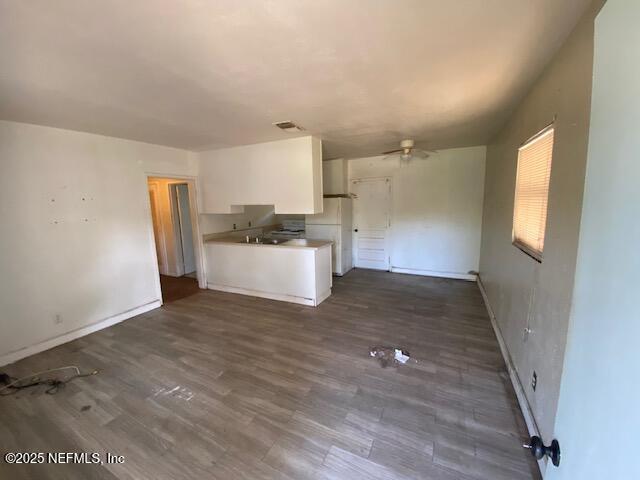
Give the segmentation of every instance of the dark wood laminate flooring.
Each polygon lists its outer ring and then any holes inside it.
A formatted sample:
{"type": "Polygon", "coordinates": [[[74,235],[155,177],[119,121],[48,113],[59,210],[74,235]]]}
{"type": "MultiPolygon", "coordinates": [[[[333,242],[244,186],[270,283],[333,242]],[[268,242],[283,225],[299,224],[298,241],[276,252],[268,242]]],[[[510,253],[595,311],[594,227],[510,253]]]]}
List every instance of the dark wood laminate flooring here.
{"type": "Polygon", "coordinates": [[[56,395],[24,391],[14,396],[0,398],[0,451],[108,452],[126,457],[122,465],[8,465],[0,460],[0,478],[111,479],[352,479],[512,480],[540,478],[534,460],[520,447],[527,433],[477,286],[469,282],[357,270],[334,282],[333,296],[316,308],[212,291],[201,292],[81,339],[31,357],[6,368],[14,376],[72,363],[86,370],[100,368],[99,375],[75,380],[56,395]],[[367,353],[375,343],[405,347],[418,363],[383,370],[367,353]]]}
{"type": "Polygon", "coordinates": [[[190,276],[175,277],[160,275],[161,288],[164,304],[169,303],[188,297],[197,293],[200,291],[198,284],[197,279],[190,276]]]}

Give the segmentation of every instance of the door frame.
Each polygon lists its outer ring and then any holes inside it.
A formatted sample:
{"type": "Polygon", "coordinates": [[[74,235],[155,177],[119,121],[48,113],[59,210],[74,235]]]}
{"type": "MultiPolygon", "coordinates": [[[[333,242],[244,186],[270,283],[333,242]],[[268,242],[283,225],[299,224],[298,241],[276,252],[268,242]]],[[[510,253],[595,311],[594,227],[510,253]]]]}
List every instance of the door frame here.
{"type": "MultiPolygon", "coordinates": [[[[158,178],[174,180],[178,183],[185,183],[188,185],[190,209],[194,247],[197,278],[199,288],[203,289],[207,289],[206,271],[205,266],[204,243],[200,232],[199,217],[200,208],[198,199],[199,197],[197,188],[197,176],[177,175],[154,172],[145,172],[145,181],[148,186],[151,178],[158,178]]],[[[150,202],[149,205],[148,217],[149,221],[149,230],[153,248],[153,255],[156,256],[155,236],[153,228],[153,223],[151,215],[150,202]]],[[[153,261],[156,268],[157,289],[159,293],[159,297],[162,302],[162,295],[160,285],[160,274],[157,261],[153,261]]]]}
{"type": "MultiPolygon", "coordinates": [[[[388,204],[389,210],[388,224],[385,239],[385,250],[387,254],[387,260],[388,264],[386,269],[379,269],[379,271],[391,271],[392,262],[391,259],[391,254],[393,215],[393,176],[377,176],[375,177],[365,177],[349,178],[349,186],[350,194],[354,195],[352,188],[353,183],[361,182],[385,180],[389,186],[389,195],[388,204]]],[[[352,266],[355,268],[366,268],[364,267],[356,267],[357,247],[357,232],[354,231],[355,217],[355,201],[352,201],[352,266]]],[[[357,195],[353,198],[356,199],[357,195]]]]}
{"type": "Polygon", "coordinates": [[[152,228],[154,240],[154,247],[157,255],[156,262],[160,271],[160,264],[165,272],[168,269],[166,249],[166,243],[163,235],[161,235],[164,228],[164,224],[161,215],[159,214],[160,210],[159,200],[158,196],[160,195],[160,188],[157,181],[148,181],[149,202],[151,207],[151,193],[154,194],[152,206],[155,210],[156,215],[154,223],[153,208],[150,212],[152,221],[152,228]],[[156,234],[160,236],[159,241],[156,241],[156,234]],[[156,226],[158,231],[156,232],[156,226]]]}

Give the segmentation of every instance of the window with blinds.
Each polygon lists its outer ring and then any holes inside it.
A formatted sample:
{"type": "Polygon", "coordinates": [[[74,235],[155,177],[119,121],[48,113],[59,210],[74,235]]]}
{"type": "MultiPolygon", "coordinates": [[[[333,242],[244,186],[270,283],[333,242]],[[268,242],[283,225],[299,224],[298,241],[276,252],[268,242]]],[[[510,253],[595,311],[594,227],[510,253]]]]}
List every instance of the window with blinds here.
{"type": "Polygon", "coordinates": [[[513,244],[537,260],[542,261],[544,245],[549,187],[554,138],[554,128],[550,125],[519,148],[518,157],[513,222],[513,244]]]}

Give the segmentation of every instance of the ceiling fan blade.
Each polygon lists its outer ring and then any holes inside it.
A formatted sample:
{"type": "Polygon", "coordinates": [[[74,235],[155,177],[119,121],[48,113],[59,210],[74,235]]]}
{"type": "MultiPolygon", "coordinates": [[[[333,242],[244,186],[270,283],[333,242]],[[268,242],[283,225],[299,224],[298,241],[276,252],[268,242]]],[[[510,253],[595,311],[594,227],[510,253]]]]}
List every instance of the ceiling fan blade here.
{"type": "Polygon", "coordinates": [[[438,152],[438,150],[426,148],[422,148],[423,144],[425,147],[431,143],[427,140],[416,140],[415,143],[414,151],[417,150],[421,150],[428,153],[432,155],[436,155],[438,152]]]}
{"type": "Polygon", "coordinates": [[[403,149],[395,149],[397,150],[385,151],[387,152],[382,152],[381,155],[386,155],[396,153],[403,152],[403,149]]]}
{"type": "Polygon", "coordinates": [[[425,159],[429,157],[433,152],[417,149],[412,151],[412,157],[417,158],[425,159]]]}

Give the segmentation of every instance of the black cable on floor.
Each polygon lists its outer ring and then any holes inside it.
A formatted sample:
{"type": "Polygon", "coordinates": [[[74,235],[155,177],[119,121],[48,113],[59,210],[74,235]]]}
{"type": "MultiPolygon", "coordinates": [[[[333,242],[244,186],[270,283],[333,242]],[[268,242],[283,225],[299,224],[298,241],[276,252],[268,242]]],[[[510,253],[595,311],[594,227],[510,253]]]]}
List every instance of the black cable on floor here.
{"type": "Polygon", "coordinates": [[[97,374],[99,370],[94,370],[89,373],[81,373],[77,366],[72,365],[48,370],[40,372],[17,379],[12,378],[5,374],[10,381],[0,388],[0,396],[7,396],[12,395],[22,390],[34,387],[40,385],[46,385],[50,388],[45,389],[45,393],[51,395],[55,394],[69,382],[76,378],[92,376],[97,374]],[[40,379],[40,375],[73,368],[77,373],[63,380],[56,378],[40,379]],[[26,380],[31,380],[27,383],[21,383],[26,380]]]}

